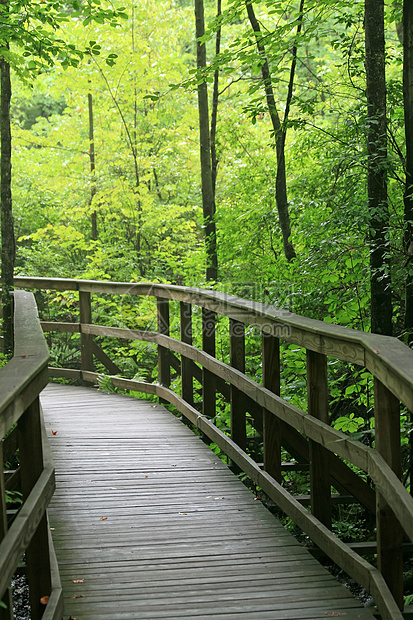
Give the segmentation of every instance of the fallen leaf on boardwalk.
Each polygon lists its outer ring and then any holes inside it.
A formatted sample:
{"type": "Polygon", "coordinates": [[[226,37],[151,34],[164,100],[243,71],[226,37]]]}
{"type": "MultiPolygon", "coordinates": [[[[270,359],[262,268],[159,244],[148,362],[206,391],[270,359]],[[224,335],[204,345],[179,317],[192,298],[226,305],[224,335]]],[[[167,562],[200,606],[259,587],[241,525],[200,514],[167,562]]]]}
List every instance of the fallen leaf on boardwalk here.
{"type": "Polygon", "coordinates": [[[56,431],[52,430],[52,434],[54,435],[58,435],[57,434],[58,431],[56,431]]]}
{"type": "Polygon", "coordinates": [[[77,579],[73,580],[73,583],[77,584],[78,583],[84,583],[85,579],[84,581],[84,578],[80,578],[82,579],[77,579]]]}
{"type": "Polygon", "coordinates": [[[105,517],[100,517],[101,522],[102,521],[105,521],[109,518],[105,517]]]}
{"type": "Polygon", "coordinates": [[[47,605],[48,602],[50,597],[48,596],[44,596],[40,598],[40,603],[43,605],[47,605]]]}
{"type": "Polygon", "coordinates": [[[71,597],[72,599],[83,598],[83,595],[79,594],[80,595],[76,595],[71,597]]]}

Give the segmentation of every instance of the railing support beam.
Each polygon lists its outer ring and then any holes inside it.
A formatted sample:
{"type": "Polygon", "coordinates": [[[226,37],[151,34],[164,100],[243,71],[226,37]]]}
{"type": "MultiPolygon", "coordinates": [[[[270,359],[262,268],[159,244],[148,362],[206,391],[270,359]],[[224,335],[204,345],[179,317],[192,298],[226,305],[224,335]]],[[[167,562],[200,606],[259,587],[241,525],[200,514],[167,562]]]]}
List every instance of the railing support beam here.
{"type": "MultiPolygon", "coordinates": [[[[282,437],[281,432],[282,422],[264,408],[263,423],[264,467],[264,468],[277,482],[281,483],[282,478],[281,467],[281,457],[282,437]]],[[[280,343],[278,338],[271,334],[262,331],[262,376],[263,386],[280,396],[280,343]]]]}
{"type": "MultiPolygon", "coordinates": [[[[191,360],[182,355],[181,358],[181,376],[182,398],[191,405],[193,405],[193,376],[191,368],[191,360]]],[[[192,308],[191,304],[184,302],[180,302],[180,335],[181,341],[192,346],[192,308]]]]}
{"type": "MultiPolygon", "coordinates": [[[[376,520],[377,530],[377,558],[378,566],[399,608],[403,610],[403,568],[402,545],[403,533],[399,523],[389,505],[379,493],[376,494],[377,510],[376,520]]],[[[400,405],[398,399],[375,377],[374,385],[375,442],[377,450],[400,479],[401,476],[400,411],[400,405]]]]}
{"type": "MultiPolygon", "coordinates": [[[[312,513],[326,526],[331,528],[331,489],[330,466],[330,453],[322,446],[310,439],[310,482],[311,504],[312,513]]],[[[307,387],[308,413],[325,423],[329,424],[328,403],[327,360],[325,355],[307,349],[306,353],[307,365],[307,387]]]]}
{"type": "MultiPolygon", "coordinates": [[[[169,352],[166,348],[159,345],[158,348],[158,380],[159,384],[169,388],[171,379],[169,356],[169,352]]],[[[158,333],[169,336],[170,331],[169,300],[161,298],[157,298],[157,311],[158,333]]],[[[160,398],[158,402],[165,404],[165,400],[160,398]]]]}
{"type": "Polygon", "coordinates": [[[82,333],[82,324],[92,324],[91,292],[79,291],[79,312],[81,328],[81,370],[94,372],[93,353],[93,335],[82,333]]]}
{"type": "MultiPolygon", "coordinates": [[[[7,511],[5,499],[5,489],[4,466],[3,443],[0,439],[0,543],[7,533],[7,511]]],[[[1,601],[6,605],[6,609],[1,607],[0,608],[0,620],[12,620],[13,616],[13,610],[11,590],[8,587],[1,601]]]]}
{"type": "MultiPolygon", "coordinates": [[[[240,390],[231,385],[230,390],[231,424],[231,438],[241,449],[245,451],[247,442],[246,427],[246,422],[245,397],[240,390]]],[[[232,367],[245,373],[245,326],[242,322],[229,318],[230,342],[230,363],[232,367]]]]}
{"type": "MultiPolygon", "coordinates": [[[[216,391],[215,378],[213,373],[203,368],[202,375],[203,397],[202,414],[210,418],[215,417],[216,411],[216,391]]],[[[216,319],[216,313],[203,307],[202,310],[202,336],[203,350],[208,354],[215,357],[215,341],[216,319]]]]}

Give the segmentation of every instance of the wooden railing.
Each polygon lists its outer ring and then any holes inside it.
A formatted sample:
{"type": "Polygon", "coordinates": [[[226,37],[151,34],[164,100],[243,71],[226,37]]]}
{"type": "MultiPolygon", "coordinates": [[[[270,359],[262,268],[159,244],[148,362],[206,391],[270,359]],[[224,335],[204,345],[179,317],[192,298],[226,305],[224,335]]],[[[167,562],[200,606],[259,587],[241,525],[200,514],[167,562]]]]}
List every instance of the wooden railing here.
{"type": "Polygon", "coordinates": [[[19,277],[15,285],[24,288],[79,292],[79,323],[42,322],[44,331],[79,332],[81,343],[81,369],[51,369],[52,375],[96,383],[100,375],[94,371],[94,356],[109,370],[114,387],[154,394],[172,404],[218,446],[336,563],[372,594],[382,618],[389,620],[402,619],[403,595],[402,562],[403,540],[413,541],[413,500],[401,482],[400,403],[413,412],[413,352],[396,339],[364,333],[306,318],[262,304],[211,291],[176,286],[19,277]],[[374,376],[375,450],[329,426],[327,356],[365,367],[374,376]],[[331,486],[344,495],[351,495],[376,515],[377,537],[377,569],[331,532],[331,486]],[[93,324],[92,296],[101,294],[154,296],[157,303],[158,329],[153,332],[93,324]],[[152,342],[158,345],[158,384],[121,378],[116,365],[94,340],[94,336],[152,342]],[[302,411],[280,396],[280,339],[306,348],[308,412],[302,411]],[[296,457],[309,463],[311,486],[311,513],[281,485],[281,449],[283,445],[296,457]],[[245,325],[257,327],[262,335],[262,386],[245,374],[245,325]],[[215,358],[215,323],[218,314],[229,318],[230,366],[215,358]],[[246,454],[246,410],[250,415],[254,426],[262,433],[264,458],[263,468],[246,454]],[[231,438],[223,433],[211,421],[215,414],[216,392],[221,392],[231,402],[231,438]],[[192,327],[191,314],[193,305],[202,308],[202,350],[192,346],[192,327]],[[169,336],[169,300],[180,302],[180,340],[169,336]],[[170,389],[171,366],[181,373],[181,396],[170,389]],[[194,376],[202,385],[202,414],[198,411],[194,401],[194,376]],[[364,479],[356,474],[353,466],[366,473],[364,479]],[[366,482],[367,475],[373,486],[366,482]]]}
{"type": "Polygon", "coordinates": [[[9,620],[14,618],[10,587],[11,580],[25,554],[31,611],[31,619],[57,620],[62,618],[63,606],[59,575],[49,532],[46,510],[55,488],[54,469],[43,427],[38,395],[48,382],[48,367],[49,353],[37,315],[37,309],[32,292],[16,291],[14,297],[15,352],[13,357],[0,371],[0,452],[0,595],[2,602],[0,609],[0,620],[9,620]],[[19,487],[22,494],[23,503],[9,526],[9,522],[13,516],[7,509],[6,492],[19,487]],[[18,449],[19,467],[5,479],[4,472],[4,460],[14,453],[18,449]]]}

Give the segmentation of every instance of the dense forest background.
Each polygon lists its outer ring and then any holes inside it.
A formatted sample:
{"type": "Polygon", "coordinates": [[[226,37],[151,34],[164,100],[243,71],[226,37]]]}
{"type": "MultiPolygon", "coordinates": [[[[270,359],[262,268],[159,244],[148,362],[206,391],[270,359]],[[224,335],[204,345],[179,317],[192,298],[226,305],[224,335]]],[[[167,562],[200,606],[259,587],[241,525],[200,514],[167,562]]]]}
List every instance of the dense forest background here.
{"type": "MultiPolygon", "coordinates": [[[[284,307],[307,316],[366,330],[370,329],[370,289],[373,216],[368,204],[368,137],[373,123],[366,99],[366,52],[364,2],[321,1],[233,2],[205,5],[207,66],[202,68],[197,58],[194,11],[192,2],[147,0],[137,3],[128,0],[123,9],[127,16],[115,27],[79,16],[62,23],[60,35],[75,48],[89,50],[80,62],[66,61],[61,52],[50,65],[41,56],[16,59],[12,82],[13,205],[17,248],[16,274],[137,281],[157,281],[217,288],[284,307]],[[213,127],[211,142],[216,178],[214,202],[218,270],[213,281],[206,281],[205,211],[202,204],[197,91],[200,84],[207,84],[213,127]],[[280,137],[285,145],[285,202],[291,230],[286,238],[279,212],[280,137]],[[269,84],[273,94],[273,105],[269,98],[269,84]],[[293,250],[286,253],[286,240],[293,250]]],[[[394,334],[405,337],[405,286],[412,270],[407,236],[403,197],[406,183],[403,84],[402,4],[396,1],[387,4],[384,13],[387,105],[387,153],[380,165],[387,179],[387,201],[381,258],[384,267],[377,277],[391,293],[394,334]]],[[[76,2],[63,6],[68,16],[78,8],[76,2]]]]}

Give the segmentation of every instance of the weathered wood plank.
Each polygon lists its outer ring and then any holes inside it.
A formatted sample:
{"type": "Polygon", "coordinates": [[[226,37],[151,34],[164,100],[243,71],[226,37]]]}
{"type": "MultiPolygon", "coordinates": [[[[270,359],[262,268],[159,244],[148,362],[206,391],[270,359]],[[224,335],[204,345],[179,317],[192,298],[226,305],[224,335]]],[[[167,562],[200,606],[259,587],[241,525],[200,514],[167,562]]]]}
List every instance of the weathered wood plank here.
{"type": "Polygon", "coordinates": [[[160,405],[124,397],[104,394],[85,388],[49,386],[42,396],[47,430],[54,455],[57,474],[57,491],[48,510],[62,579],[65,601],[65,614],[75,617],[100,618],[199,618],[252,617],[256,620],[268,618],[326,618],[326,612],[345,610],[348,617],[372,618],[372,613],[359,608],[354,600],[280,525],[202,441],[160,405]]]}

